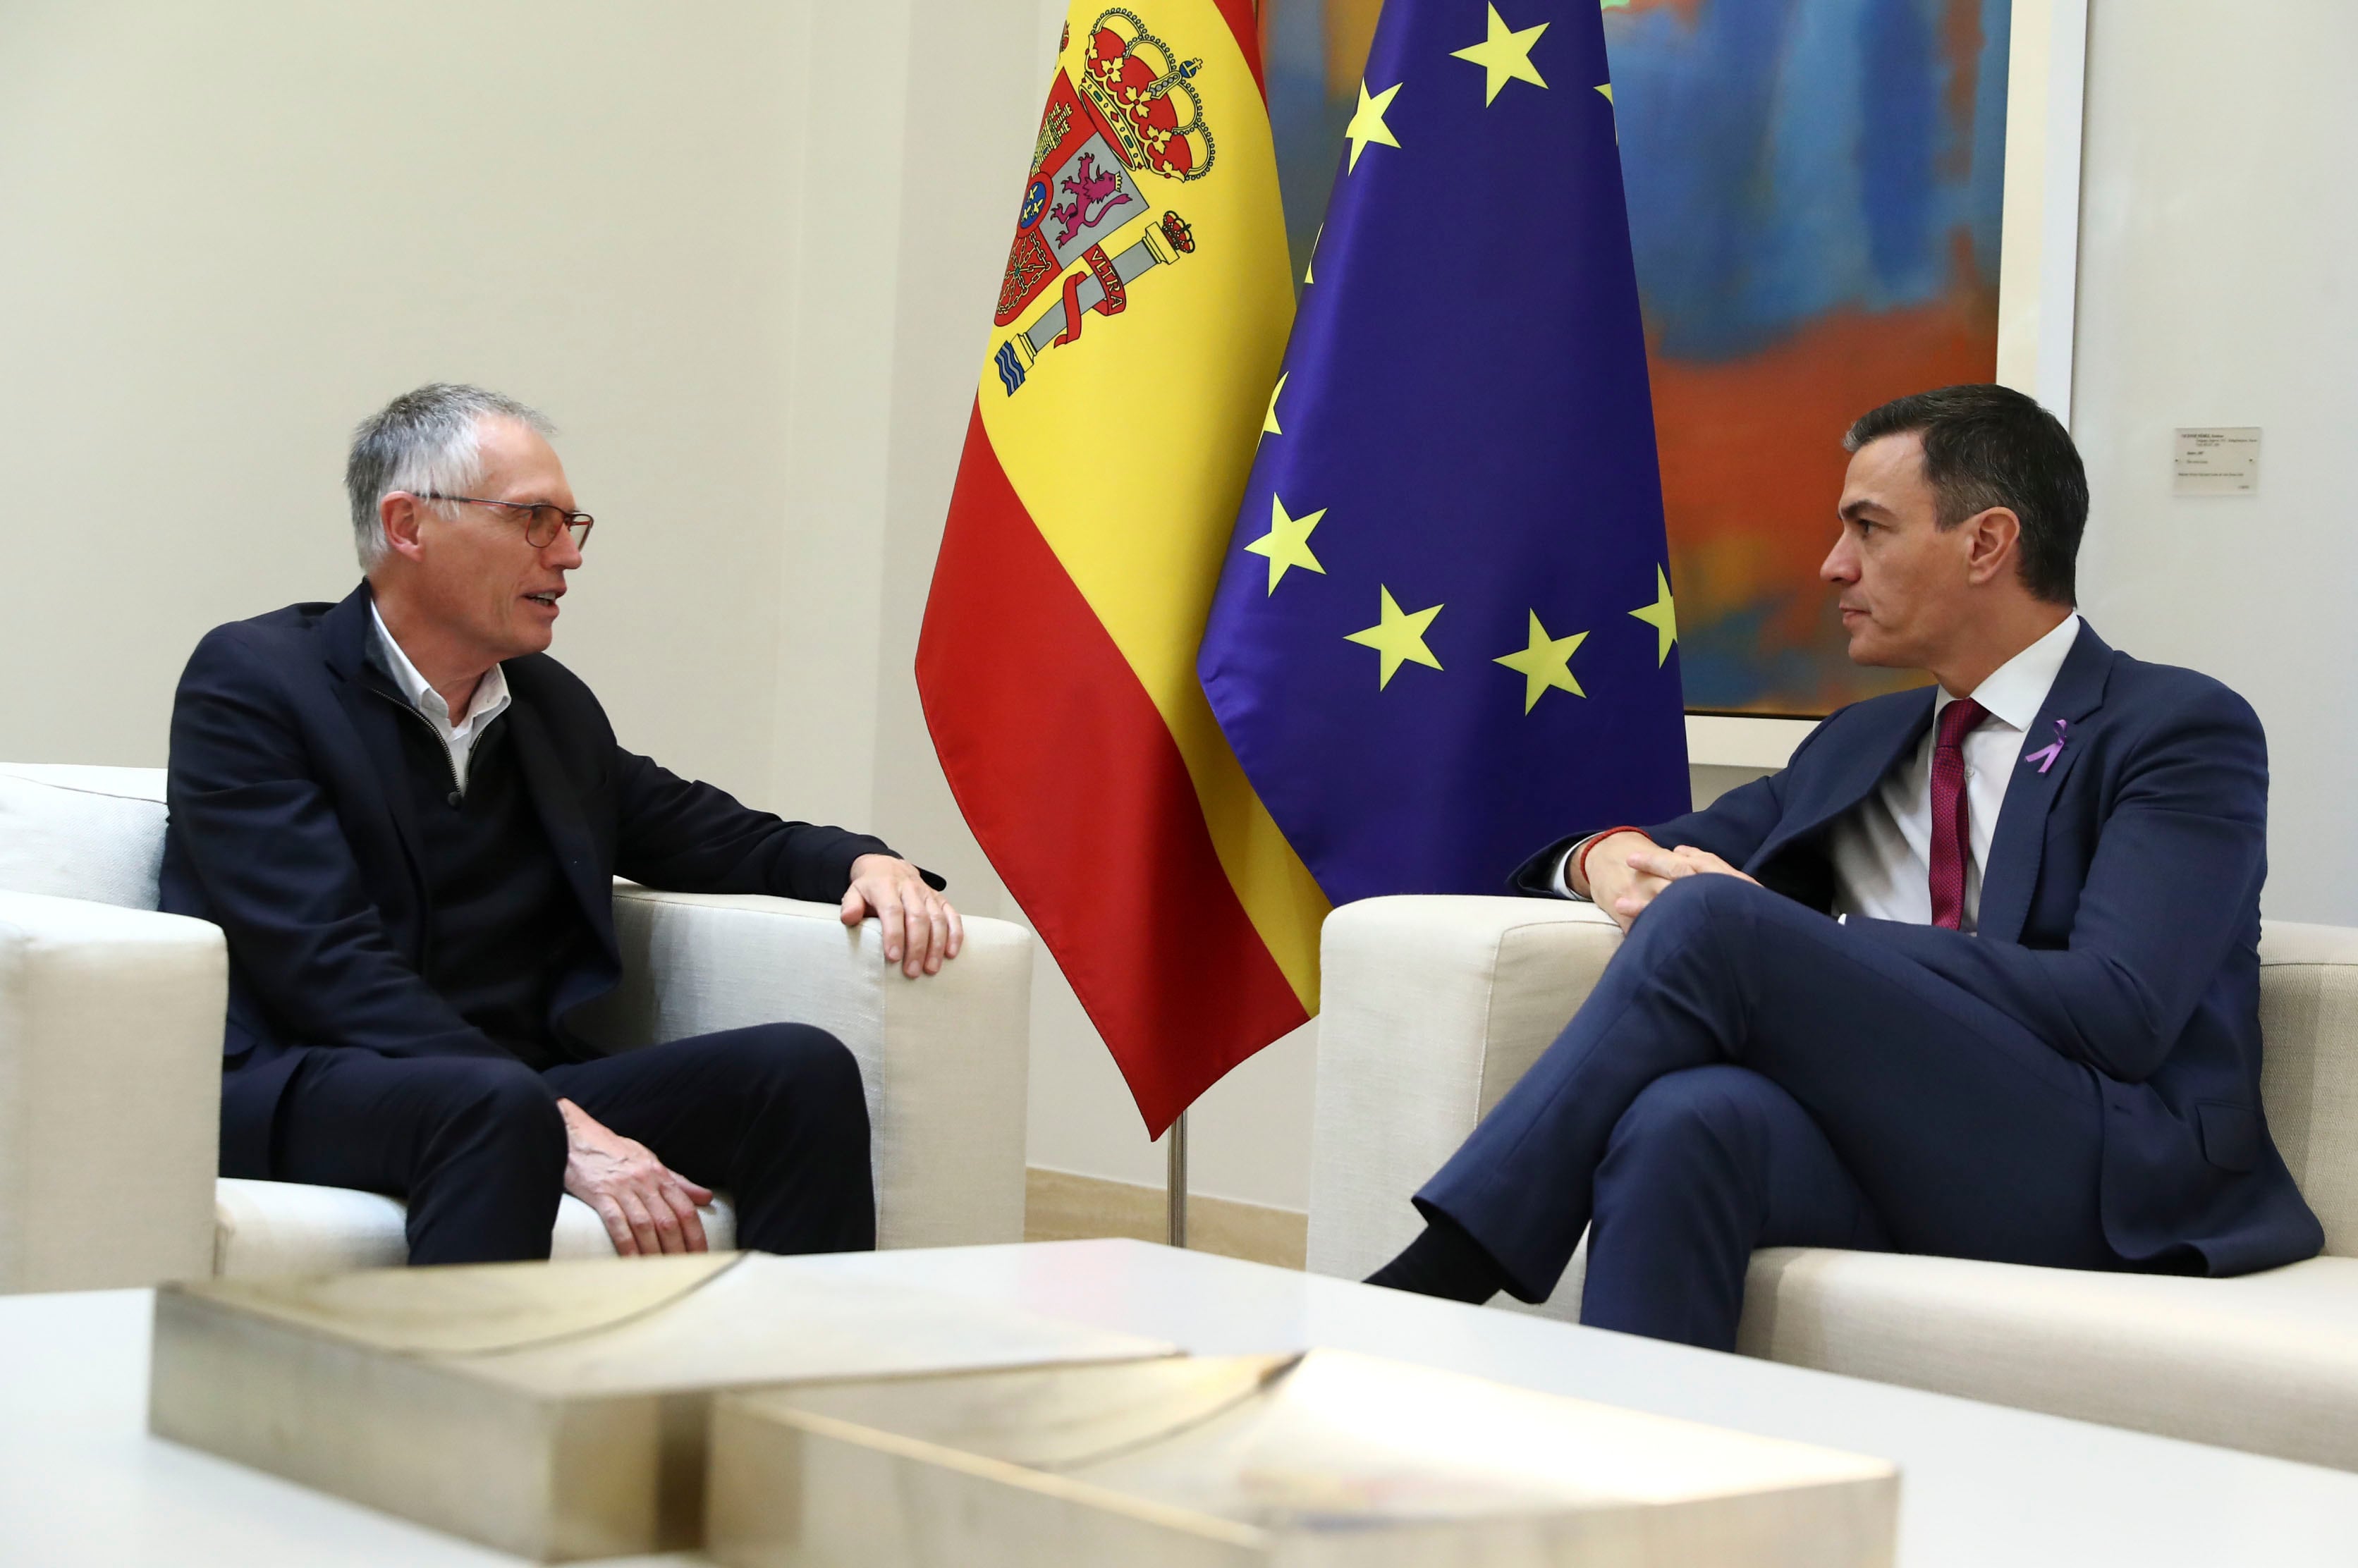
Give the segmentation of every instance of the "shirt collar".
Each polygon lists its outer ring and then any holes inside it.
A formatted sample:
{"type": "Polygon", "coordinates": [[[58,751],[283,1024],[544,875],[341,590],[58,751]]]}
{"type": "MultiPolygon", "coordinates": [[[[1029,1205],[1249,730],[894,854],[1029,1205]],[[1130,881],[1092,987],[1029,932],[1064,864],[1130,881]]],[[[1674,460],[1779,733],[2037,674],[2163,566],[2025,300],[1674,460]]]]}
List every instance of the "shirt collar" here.
{"type": "MultiPolygon", "coordinates": [[[[2082,619],[2074,612],[1987,676],[1971,695],[1990,715],[2018,731],[2026,731],[2032,726],[2075,642],[2082,619]]],[[[1937,689],[1936,713],[1952,699],[1945,691],[1937,689]]]]}
{"type": "Polygon", "coordinates": [[[496,664],[479,680],[465,718],[453,719],[445,701],[416,667],[389,631],[373,597],[370,607],[377,647],[385,667],[410,705],[419,712],[453,729],[462,729],[479,719],[487,721],[507,707],[509,696],[503,665],[496,664]]]}

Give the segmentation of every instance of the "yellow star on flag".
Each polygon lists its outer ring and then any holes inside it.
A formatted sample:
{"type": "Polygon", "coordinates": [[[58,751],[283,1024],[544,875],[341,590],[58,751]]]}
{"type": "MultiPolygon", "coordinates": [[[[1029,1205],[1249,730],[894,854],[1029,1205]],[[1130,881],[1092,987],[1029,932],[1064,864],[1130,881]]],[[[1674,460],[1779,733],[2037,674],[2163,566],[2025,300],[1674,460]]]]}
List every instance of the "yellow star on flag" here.
{"type": "Polygon", "coordinates": [[[1454,52],[1451,56],[1483,67],[1487,74],[1486,107],[1494,102],[1509,80],[1520,80],[1544,89],[1547,85],[1530,59],[1531,51],[1550,24],[1543,23],[1518,31],[1509,29],[1494,5],[1487,7],[1487,36],[1483,42],[1454,52]]]}
{"type": "Polygon", "coordinates": [[[1563,638],[1550,638],[1535,611],[1530,613],[1528,647],[1493,661],[1524,676],[1526,683],[1525,712],[1531,712],[1543,693],[1550,689],[1561,689],[1585,698],[1585,692],[1569,670],[1569,660],[1588,633],[1581,632],[1563,638]]]}
{"type": "Polygon", "coordinates": [[[1276,414],[1277,403],[1290,373],[1282,375],[1273,389],[1261,429],[1263,434],[1282,434],[1276,414]]]}
{"type": "Polygon", "coordinates": [[[1668,654],[1679,638],[1674,603],[1663,568],[1657,567],[1657,599],[1653,604],[1628,611],[1631,616],[1654,626],[1658,633],[1658,667],[1666,662],[1668,654]]]}
{"type": "Polygon", "coordinates": [[[1384,116],[1401,84],[1397,84],[1371,96],[1363,79],[1359,86],[1358,103],[1345,133],[1351,148],[1346,173],[1353,171],[1366,146],[1372,143],[1398,148],[1400,145],[1385,122],[1384,116]]]}
{"type": "Polygon", "coordinates": [[[1444,666],[1424,643],[1424,633],[1444,607],[1438,604],[1414,612],[1402,612],[1387,587],[1379,587],[1380,598],[1379,621],[1377,625],[1347,635],[1346,641],[1376,649],[1380,655],[1379,690],[1386,687],[1403,662],[1414,662],[1438,670],[1444,666]]]}
{"type": "Polygon", "coordinates": [[[1263,556],[1269,562],[1268,593],[1272,595],[1286,570],[1296,566],[1325,576],[1325,568],[1309,548],[1308,536],[1325,515],[1325,508],[1299,518],[1289,517],[1279,496],[1272,492],[1271,532],[1243,546],[1247,552],[1263,556]]]}

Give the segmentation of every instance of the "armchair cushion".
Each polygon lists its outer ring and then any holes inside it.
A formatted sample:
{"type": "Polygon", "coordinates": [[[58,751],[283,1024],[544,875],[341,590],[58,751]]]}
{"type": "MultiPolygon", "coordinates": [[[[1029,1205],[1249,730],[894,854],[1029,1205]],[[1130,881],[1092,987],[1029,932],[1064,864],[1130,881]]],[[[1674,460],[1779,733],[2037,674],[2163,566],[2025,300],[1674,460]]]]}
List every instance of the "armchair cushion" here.
{"type": "Polygon", "coordinates": [[[0,889],[80,899],[152,912],[156,909],[165,833],[164,770],[61,765],[0,764],[0,889]]]}
{"type": "MultiPolygon", "coordinates": [[[[224,1277],[397,1267],[406,1260],[404,1206],[395,1198],[379,1194],[307,1184],[224,1178],[218,1182],[212,1272],[224,1277]]],[[[601,1222],[588,1206],[568,1195],[561,1199],[553,1238],[552,1257],[561,1259],[612,1256],[612,1247],[601,1222]]],[[[735,1246],[734,1210],[724,1195],[701,1211],[708,1242],[716,1251],[735,1246]]]]}
{"type": "Polygon", "coordinates": [[[1609,917],[1590,904],[1520,898],[1400,896],[1345,904],[1328,917],[1322,935],[1323,1013],[1319,1032],[1307,1254],[1310,1271],[1363,1278],[1412,1239],[1422,1224],[1407,1201],[1552,1041],[1601,974],[1621,937],[1609,917]]]}
{"type": "Polygon", "coordinates": [[[77,899],[0,891],[0,1292],[138,1285],[206,1273],[211,1261],[221,1033],[228,967],[222,933],[203,922],[77,899]]]}
{"type": "Polygon", "coordinates": [[[2262,938],[2263,1104],[2274,1141],[2325,1231],[2326,1253],[2358,1258],[2358,928],[2266,920],[2262,938]]]}
{"type": "Polygon", "coordinates": [[[2222,1279],[2105,1273],[1915,1256],[1776,1248],[1753,1255],[1738,1351],[1780,1362],[2358,1471],[2358,1259],[2322,1257],[2255,1274],[2222,1279]]]}
{"type": "MultiPolygon", "coordinates": [[[[2358,1259],[2328,1256],[2249,1275],[2223,1279],[2109,1273],[1897,1254],[1778,1247],[1755,1252],[1748,1269],[1737,1352],[1779,1362],[2358,1471],[2358,1259]]],[[[1500,1300],[1500,1306],[1575,1321],[1586,1260],[1584,1244],[1549,1303],[1535,1308],[1500,1300]]]]}

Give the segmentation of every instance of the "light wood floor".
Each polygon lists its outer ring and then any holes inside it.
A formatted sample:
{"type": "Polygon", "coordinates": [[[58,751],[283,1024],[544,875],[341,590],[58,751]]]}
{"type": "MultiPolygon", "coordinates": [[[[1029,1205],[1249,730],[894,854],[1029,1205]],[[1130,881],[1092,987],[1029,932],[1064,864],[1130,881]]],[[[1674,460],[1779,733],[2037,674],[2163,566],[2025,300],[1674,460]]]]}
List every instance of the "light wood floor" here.
{"type": "MultiPolygon", "coordinates": [[[[1026,1240],[1035,1241],[1120,1237],[1162,1241],[1168,1234],[1164,1189],[1036,1167],[1027,1171],[1026,1240]]],[[[1303,1213],[1194,1194],[1188,1208],[1189,1249],[1298,1270],[1303,1266],[1307,1218],[1303,1213]]]]}

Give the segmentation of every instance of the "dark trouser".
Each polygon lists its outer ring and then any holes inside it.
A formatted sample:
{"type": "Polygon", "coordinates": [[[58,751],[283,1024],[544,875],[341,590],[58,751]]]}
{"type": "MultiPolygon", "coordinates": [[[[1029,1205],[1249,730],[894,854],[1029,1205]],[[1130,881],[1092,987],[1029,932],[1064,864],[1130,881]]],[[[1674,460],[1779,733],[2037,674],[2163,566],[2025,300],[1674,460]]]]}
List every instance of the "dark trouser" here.
{"type": "Polygon", "coordinates": [[[773,1024],[722,1032],[537,1072],[514,1060],[476,1057],[390,1058],[360,1049],[315,1051],[292,1079],[278,1107],[273,1173],[277,1179],[379,1191],[406,1197],[409,1257],[414,1265],[547,1258],[567,1161],[567,1141],[556,1101],[566,1098],[611,1130],[642,1142],[678,1175],[733,1195],[740,1247],[781,1253],[868,1249],[875,1241],[868,1119],[857,1064],[835,1037],[807,1025],[773,1024]]]}
{"type": "Polygon", "coordinates": [[[2102,1107],[2093,1072],[2060,1055],[2009,1016],[1833,920],[1736,878],[1704,874],[1673,882],[1638,921],[1590,998],[1557,1041],[1415,1198],[1421,1210],[1454,1220],[1493,1257],[1517,1296],[1537,1302],[1551,1292],[1593,1217],[1582,1322],[1723,1349],[1734,1346],[1748,1256],[1757,1246],[1830,1245],[2078,1268],[2119,1268],[2099,1217],[2102,1107]]]}

